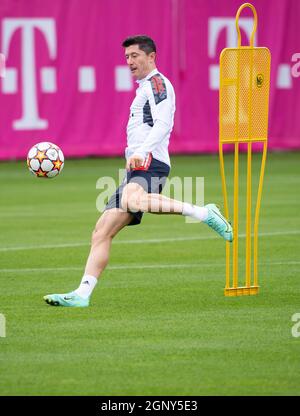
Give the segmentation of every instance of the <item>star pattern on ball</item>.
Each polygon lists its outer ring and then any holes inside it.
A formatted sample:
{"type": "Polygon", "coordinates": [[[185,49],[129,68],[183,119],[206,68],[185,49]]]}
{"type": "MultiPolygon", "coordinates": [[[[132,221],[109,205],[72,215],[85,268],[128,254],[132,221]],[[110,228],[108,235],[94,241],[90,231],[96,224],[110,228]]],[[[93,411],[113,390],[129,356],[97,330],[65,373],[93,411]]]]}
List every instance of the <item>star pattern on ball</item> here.
{"type": "Polygon", "coordinates": [[[47,176],[47,172],[44,171],[40,168],[37,172],[36,170],[36,175],[39,177],[45,177],[47,176]]]}
{"type": "Polygon", "coordinates": [[[40,161],[41,164],[43,160],[48,158],[47,157],[47,156],[44,151],[38,151],[36,156],[34,157],[40,161]]]}
{"type": "Polygon", "coordinates": [[[60,170],[63,163],[62,161],[58,159],[59,160],[53,161],[54,167],[54,169],[56,169],[60,170]]]}

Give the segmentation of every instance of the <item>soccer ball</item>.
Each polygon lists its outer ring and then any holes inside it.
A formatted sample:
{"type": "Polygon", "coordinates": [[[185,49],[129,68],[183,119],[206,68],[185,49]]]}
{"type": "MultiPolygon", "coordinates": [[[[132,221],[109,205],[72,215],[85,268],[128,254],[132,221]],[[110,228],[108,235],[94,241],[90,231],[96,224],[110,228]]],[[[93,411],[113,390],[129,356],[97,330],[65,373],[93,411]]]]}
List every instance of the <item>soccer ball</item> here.
{"type": "Polygon", "coordinates": [[[52,178],[58,175],[62,170],[64,166],[64,157],[63,153],[60,148],[56,145],[50,142],[40,142],[32,147],[29,151],[27,157],[27,165],[31,173],[32,173],[37,177],[48,178],[52,178]]]}

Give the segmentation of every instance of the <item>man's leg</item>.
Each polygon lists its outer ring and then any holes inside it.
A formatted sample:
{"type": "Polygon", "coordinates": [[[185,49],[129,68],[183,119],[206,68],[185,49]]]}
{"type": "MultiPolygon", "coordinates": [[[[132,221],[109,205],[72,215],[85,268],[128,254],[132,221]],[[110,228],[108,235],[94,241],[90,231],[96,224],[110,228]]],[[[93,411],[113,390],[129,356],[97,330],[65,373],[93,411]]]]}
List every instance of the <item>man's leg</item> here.
{"type": "Polygon", "coordinates": [[[86,265],[84,274],[93,276],[98,278],[105,268],[108,262],[111,245],[113,237],[123,228],[131,222],[132,218],[132,214],[123,211],[117,208],[111,209],[104,212],[96,224],[95,230],[93,232],[90,253],[86,265]]]}
{"type": "Polygon", "coordinates": [[[123,191],[122,198],[122,209],[130,211],[139,211],[160,214],[173,214],[189,216],[205,223],[214,230],[227,241],[232,241],[233,237],[231,225],[221,213],[215,204],[209,204],[203,207],[199,207],[191,204],[169,198],[160,194],[152,193],[148,193],[137,183],[133,182],[126,185],[123,191]]]}
{"type": "Polygon", "coordinates": [[[104,212],[98,221],[93,232],[90,253],[87,260],[84,275],[78,288],[74,291],[67,294],[56,294],[44,296],[44,300],[51,305],[56,306],[88,306],[89,302],[89,298],[97,282],[97,280],[107,265],[109,258],[110,250],[113,237],[125,226],[131,222],[133,217],[130,213],[114,208],[104,212]]]}

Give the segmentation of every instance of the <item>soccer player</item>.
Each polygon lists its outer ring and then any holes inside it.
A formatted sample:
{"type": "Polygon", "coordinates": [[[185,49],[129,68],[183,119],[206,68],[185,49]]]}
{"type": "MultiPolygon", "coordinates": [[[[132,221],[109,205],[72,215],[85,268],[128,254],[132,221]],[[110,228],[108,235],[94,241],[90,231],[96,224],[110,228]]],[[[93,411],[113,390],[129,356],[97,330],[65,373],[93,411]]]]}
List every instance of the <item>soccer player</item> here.
{"type": "Polygon", "coordinates": [[[135,97],[130,108],[130,114],[127,129],[127,146],[125,152],[127,173],[122,184],[108,202],[102,215],[98,221],[92,236],[91,248],[80,285],[76,290],[65,294],[53,294],[44,296],[44,300],[50,305],[57,306],[83,307],[89,305],[91,295],[99,278],[107,265],[113,237],[125,226],[139,224],[144,212],[152,212],[158,214],[173,214],[189,216],[208,225],[226,240],[231,242],[233,238],[232,229],[230,224],[219,211],[215,204],[209,204],[201,207],[168,198],[160,194],[170,171],[170,160],[168,152],[169,138],[172,130],[175,110],[175,94],[171,83],[156,67],[155,61],[156,55],[156,46],[153,40],[147,36],[134,36],[126,39],[122,45],[125,49],[125,57],[132,75],[136,80],[138,84],[135,97]]]}

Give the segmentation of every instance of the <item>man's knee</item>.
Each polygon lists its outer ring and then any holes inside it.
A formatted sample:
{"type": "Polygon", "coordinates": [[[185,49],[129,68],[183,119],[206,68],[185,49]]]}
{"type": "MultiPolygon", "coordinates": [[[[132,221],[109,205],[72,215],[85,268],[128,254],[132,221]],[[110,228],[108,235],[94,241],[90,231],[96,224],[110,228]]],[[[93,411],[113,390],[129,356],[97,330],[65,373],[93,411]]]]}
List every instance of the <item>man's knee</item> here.
{"type": "Polygon", "coordinates": [[[92,234],[92,244],[95,245],[99,244],[105,241],[113,238],[113,237],[108,231],[108,230],[101,228],[95,228],[92,234]]]}
{"type": "Polygon", "coordinates": [[[140,211],[143,203],[143,199],[147,198],[147,194],[144,190],[139,184],[135,183],[130,183],[125,186],[123,191],[122,194],[121,205],[124,211],[128,211],[135,212],[140,211]]]}
{"type": "Polygon", "coordinates": [[[98,243],[100,243],[106,240],[111,239],[115,236],[116,232],[113,219],[112,217],[112,213],[108,211],[105,211],[102,215],[97,223],[95,228],[92,234],[92,242],[93,244],[98,243]]]}
{"type": "Polygon", "coordinates": [[[110,240],[126,225],[132,220],[131,215],[117,208],[115,209],[111,209],[104,212],[98,221],[92,234],[92,244],[98,244],[104,241],[110,240]]]}

